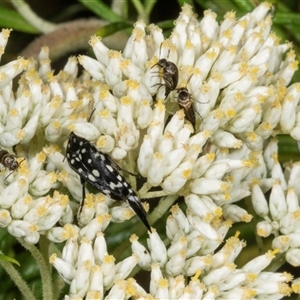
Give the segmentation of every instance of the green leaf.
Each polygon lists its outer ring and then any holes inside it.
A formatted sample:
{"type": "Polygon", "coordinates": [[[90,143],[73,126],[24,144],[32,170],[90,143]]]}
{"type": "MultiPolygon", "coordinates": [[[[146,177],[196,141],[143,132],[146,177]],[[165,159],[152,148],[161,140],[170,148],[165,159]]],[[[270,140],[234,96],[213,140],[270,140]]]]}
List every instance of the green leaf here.
{"type": "Polygon", "coordinates": [[[193,0],[177,0],[178,3],[181,8],[185,3],[186,3],[192,6],[193,6],[193,0]]]}
{"type": "Polygon", "coordinates": [[[34,34],[39,33],[39,31],[27,22],[20,14],[13,10],[5,8],[0,6],[0,27],[5,28],[11,28],[15,30],[27,33],[31,33],[34,34]]]}
{"type": "Polygon", "coordinates": [[[79,2],[80,2],[89,9],[102,19],[107,20],[111,22],[114,22],[123,21],[123,20],[120,16],[116,14],[105,4],[98,0],[79,0],[79,2]]]}
{"type": "Polygon", "coordinates": [[[255,5],[253,0],[242,0],[244,1],[237,0],[233,0],[234,4],[235,2],[236,8],[237,6],[239,11],[240,10],[245,13],[248,12],[252,11],[256,6],[255,5]]]}
{"type": "Polygon", "coordinates": [[[101,27],[96,33],[97,36],[101,36],[103,38],[111,35],[118,31],[123,30],[127,28],[131,28],[132,26],[133,25],[128,23],[122,22],[115,22],[117,23],[112,23],[108,25],[101,27]]]}
{"type": "Polygon", "coordinates": [[[8,256],[1,254],[0,255],[0,260],[2,260],[13,263],[19,266],[20,266],[19,262],[16,260],[8,256]]]}
{"type": "Polygon", "coordinates": [[[290,13],[281,12],[277,12],[275,16],[274,17],[274,23],[277,24],[287,25],[289,24],[293,25],[298,26],[300,25],[300,20],[299,13],[295,13],[289,12],[290,13]]]}

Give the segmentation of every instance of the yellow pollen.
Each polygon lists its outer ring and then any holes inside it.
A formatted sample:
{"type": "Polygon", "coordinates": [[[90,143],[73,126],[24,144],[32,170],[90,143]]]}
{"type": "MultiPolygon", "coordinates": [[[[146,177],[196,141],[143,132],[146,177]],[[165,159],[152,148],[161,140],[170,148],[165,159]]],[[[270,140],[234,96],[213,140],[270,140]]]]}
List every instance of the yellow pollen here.
{"type": "Polygon", "coordinates": [[[4,38],[7,39],[8,39],[10,35],[10,31],[11,33],[12,29],[2,29],[2,32],[1,32],[4,38]]]}
{"type": "Polygon", "coordinates": [[[107,264],[111,264],[115,262],[115,259],[113,255],[106,255],[104,258],[104,262],[103,263],[107,264]]]}
{"type": "Polygon", "coordinates": [[[183,109],[179,110],[176,112],[176,114],[179,119],[179,120],[183,120],[185,116],[183,109]]]}
{"type": "Polygon", "coordinates": [[[234,98],[235,102],[239,103],[240,102],[244,99],[244,97],[243,93],[239,92],[236,92],[234,96],[234,98]]]}
{"type": "Polygon", "coordinates": [[[257,139],[257,134],[254,132],[249,132],[246,134],[248,139],[252,141],[256,141],[257,139]]]}
{"type": "Polygon", "coordinates": [[[271,124],[267,122],[263,122],[261,125],[261,126],[264,130],[268,131],[272,129],[272,125],[271,124]]]}
{"type": "Polygon", "coordinates": [[[172,213],[173,214],[177,214],[179,210],[179,208],[178,204],[176,204],[172,206],[170,210],[172,213]]]}
{"type": "Polygon", "coordinates": [[[233,148],[236,149],[240,148],[243,144],[244,143],[240,140],[238,141],[237,141],[233,144],[233,148]]]}
{"type": "Polygon", "coordinates": [[[191,169],[187,169],[182,172],[182,177],[187,180],[190,178],[192,171],[191,169]]]}
{"type": "Polygon", "coordinates": [[[47,209],[45,206],[40,206],[39,208],[38,206],[37,212],[39,216],[40,217],[44,216],[45,213],[47,209]]]}
{"type": "Polygon", "coordinates": [[[70,201],[68,195],[62,195],[60,199],[60,204],[62,207],[66,207],[69,203],[70,201]]]}
{"type": "Polygon", "coordinates": [[[272,155],[272,157],[274,161],[274,163],[277,163],[275,164],[279,163],[278,158],[278,154],[274,152],[272,155]]]}
{"type": "Polygon", "coordinates": [[[103,109],[105,110],[101,110],[99,113],[99,114],[102,118],[106,118],[110,116],[110,111],[107,109],[103,109]]]}
{"type": "Polygon", "coordinates": [[[100,194],[94,195],[95,201],[95,203],[104,203],[105,201],[105,196],[103,194],[99,193],[100,194]]]}
{"type": "Polygon", "coordinates": [[[156,160],[162,160],[163,159],[163,155],[159,152],[155,152],[154,157],[156,160]]]}
{"type": "Polygon", "coordinates": [[[221,73],[219,72],[214,72],[211,76],[212,79],[216,82],[220,82],[221,81],[223,77],[221,73]]]}
{"type": "Polygon", "coordinates": [[[94,35],[92,36],[91,37],[89,41],[89,44],[93,47],[100,41],[101,41],[102,38],[98,36],[94,35]]]}
{"type": "Polygon", "coordinates": [[[128,208],[129,209],[124,210],[124,214],[123,215],[125,220],[128,220],[132,218],[135,214],[132,210],[128,208]]]}
{"type": "Polygon", "coordinates": [[[1,219],[7,219],[10,215],[8,211],[4,210],[2,210],[0,214],[1,215],[1,219]]]}
{"type": "Polygon", "coordinates": [[[130,60],[129,59],[125,59],[120,63],[120,67],[123,68],[125,68],[129,66],[130,64],[130,60]]]}
{"type": "Polygon", "coordinates": [[[210,60],[214,60],[217,56],[218,55],[217,51],[213,49],[214,50],[208,51],[209,52],[205,54],[207,58],[212,59],[210,60]]]}
{"type": "Polygon", "coordinates": [[[238,23],[241,27],[246,28],[248,22],[245,18],[244,20],[238,21],[238,23]]]}
{"type": "Polygon", "coordinates": [[[205,157],[207,161],[212,162],[215,158],[215,153],[212,152],[207,154],[206,153],[205,157]]]}
{"type": "Polygon", "coordinates": [[[203,131],[204,137],[208,138],[211,137],[212,133],[210,130],[205,130],[203,131]]]}
{"type": "Polygon", "coordinates": [[[236,16],[236,12],[234,11],[230,11],[228,12],[224,15],[224,19],[228,19],[229,20],[234,21],[236,16]]]}
{"type": "Polygon", "coordinates": [[[136,234],[132,234],[130,238],[130,242],[132,243],[138,241],[139,238],[138,237],[136,234]]]}
{"type": "Polygon", "coordinates": [[[55,254],[54,252],[49,258],[49,260],[50,264],[54,264],[56,260],[57,256],[56,252],[55,254]]]}
{"type": "Polygon", "coordinates": [[[247,223],[248,223],[252,220],[253,216],[250,214],[244,214],[241,218],[241,220],[247,223]]]}
{"type": "Polygon", "coordinates": [[[103,216],[102,215],[98,215],[96,218],[98,224],[103,224],[104,220],[103,216]]]}
{"type": "Polygon", "coordinates": [[[67,224],[63,227],[64,231],[62,235],[63,237],[68,239],[71,238],[75,237],[77,234],[77,233],[74,229],[74,228],[71,224],[67,224]]]}
{"type": "Polygon", "coordinates": [[[96,147],[101,148],[105,147],[107,144],[107,138],[104,136],[100,136],[100,137],[97,142],[96,145],[96,147]]]}
{"type": "Polygon", "coordinates": [[[104,219],[108,221],[110,221],[112,217],[111,216],[109,213],[105,213],[103,216],[104,219]]]}
{"type": "Polygon", "coordinates": [[[224,196],[224,200],[226,201],[230,201],[231,199],[231,197],[229,193],[225,193],[224,196]]]}
{"type": "Polygon", "coordinates": [[[55,96],[51,101],[50,103],[52,108],[55,109],[56,109],[60,106],[62,102],[62,98],[59,96],[55,96]]]}
{"type": "Polygon", "coordinates": [[[132,100],[129,96],[123,96],[120,100],[121,104],[126,105],[131,105],[133,101],[132,100]]]}
{"type": "Polygon", "coordinates": [[[26,180],[22,178],[23,179],[19,179],[18,182],[19,187],[24,187],[26,185],[27,181],[26,180]]]}
{"type": "Polygon", "coordinates": [[[198,89],[202,92],[200,93],[207,94],[210,92],[210,87],[206,84],[204,84],[198,89]]]}
{"type": "Polygon", "coordinates": [[[265,99],[268,99],[268,95],[263,95],[259,94],[258,96],[257,94],[257,98],[260,104],[261,103],[262,104],[263,103],[267,100],[265,99]]]}
{"type": "Polygon", "coordinates": [[[148,100],[144,99],[141,101],[141,105],[144,106],[150,106],[150,104],[148,100]]]}
{"type": "Polygon", "coordinates": [[[297,61],[292,62],[289,66],[292,70],[297,70],[298,68],[298,64],[300,63],[296,60],[297,61]]]}
{"type": "Polygon", "coordinates": [[[37,225],[33,224],[29,227],[31,232],[37,232],[39,228],[37,225]]]}
{"type": "Polygon", "coordinates": [[[217,207],[214,212],[215,215],[219,217],[221,217],[223,215],[222,208],[221,207],[217,207]]]}
{"type": "Polygon", "coordinates": [[[300,210],[299,209],[293,212],[292,213],[292,217],[296,220],[298,220],[300,217],[300,210]]]}
{"type": "Polygon", "coordinates": [[[80,108],[82,105],[82,100],[77,100],[75,101],[69,101],[70,108],[73,109],[80,108]]]}
{"type": "Polygon", "coordinates": [[[135,28],[132,33],[134,36],[135,34],[135,41],[138,42],[139,42],[144,38],[145,34],[143,30],[139,28],[135,28]]]}
{"type": "Polygon", "coordinates": [[[174,138],[171,132],[170,131],[166,131],[168,132],[165,132],[164,137],[164,139],[169,140],[167,139],[172,140],[174,139],[174,138]]]}
{"type": "Polygon", "coordinates": [[[99,94],[99,98],[102,99],[106,99],[109,95],[109,91],[106,89],[101,89],[101,90],[99,94]]]}
{"type": "Polygon", "coordinates": [[[0,72],[0,81],[1,81],[5,80],[6,76],[6,74],[4,72],[0,72]]]}
{"type": "Polygon", "coordinates": [[[253,273],[249,273],[246,275],[247,281],[252,282],[254,282],[257,278],[257,274],[253,273]]]}
{"type": "Polygon", "coordinates": [[[29,195],[27,195],[23,200],[26,205],[30,204],[32,200],[32,197],[29,195]]]}
{"type": "Polygon", "coordinates": [[[275,258],[275,256],[279,251],[279,249],[275,249],[272,251],[270,250],[265,254],[267,258],[271,260],[275,258]]]}
{"type": "Polygon", "coordinates": [[[54,75],[54,71],[49,71],[47,74],[48,81],[51,82],[56,82],[55,76],[54,75]]]}
{"type": "Polygon", "coordinates": [[[193,49],[194,48],[194,44],[192,43],[190,39],[188,39],[185,46],[187,49],[193,49]]]}
{"type": "Polygon", "coordinates": [[[108,53],[108,57],[111,59],[116,59],[121,57],[122,56],[120,51],[113,50],[109,50],[108,53]]]}
{"type": "Polygon", "coordinates": [[[132,296],[136,294],[136,287],[133,285],[128,285],[130,286],[126,286],[126,291],[125,289],[126,297],[130,298],[132,296]]]}
{"type": "Polygon", "coordinates": [[[226,117],[231,118],[232,118],[236,115],[236,111],[232,108],[228,108],[225,112],[226,117]]]}
{"type": "Polygon", "coordinates": [[[17,136],[18,139],[21,140],[24,138],[25,134],[25,130],[22,129],[18,131],[17,136]]]}
{"type": "Polygon", "coordinates": [[[17,109],[14,108],[9,111],[10,116],[15,117],[19,115],[19,113],[17,109]]]}
{"type": "Polygon", "coordinates": [[[155,103],[155,108],[156,108],[161,112],[163,112],[165,109],[165,105],[164,105],[162,100],[160,98],[156,104],[155,103]]]}
{"type": "Polygon", "coordinates": [[[84,206],[85,206],[89,208],[93,208],[95,204],[94,197],[94,195],[90,193],[91,194],[87,194],[84,200],[84,206]]]}
{"type": "Polygon", "coordinates": [[[57,130],[61,128],[61,125],[59,121],[54,121],[50,124],[56,129],[57,129],[57,130]]]}
{"type": "Polygon", "coordinates": [[[159,279],[159,280],[158,284],[160,288],[168,288],[169,286],[168,280],[164,278],[163,278],[159,279]]]}
{"type": "Polygon", "coordinates": [[[91,263],[91,261],[89,260],[87,260],[83,262],[83,265],[86,270],[90,270],[92,266],[91,263]]]}
{"type": "Polygon", "coordinates": [[[139,87],[139,83],[135,80],[127,80],[125,82],[127,87],[129,87],[127,88],[131,90],[135,90],[139,87]]]}
{"type": "Polygon", "coordinates": [[[36,159],[37,157],[38,162],[42,163],[43,162],[46,160],[46,155],[42,152],[40,152],[36,154],[36,159]]]}
{"type": "Polygon", "coordinates": [[[32,95],[31,94],[29,90],[24,90],[22,93],[22,94],[24,97],[28,98],[32,95]]]}
{"type": "Polygon", "coordinates": [[[231,30],[230,28],[222,32],[222,37],[226,38],[230,38],[232,35],[232,28],[231,30]]]}
{"type": "Polygon", "coordinates": [[[221,119],[225,116],[224,115],[221,109],[219,108],[217,108],[214,113],[215,118],[217,119],[221,119]]]}
{"type": "Polygon", "coordinates": [[[261,106],[258,104],[257,104],[253,106],[254,111],[258,114],[259,113],[261,112],[261,106]]]}

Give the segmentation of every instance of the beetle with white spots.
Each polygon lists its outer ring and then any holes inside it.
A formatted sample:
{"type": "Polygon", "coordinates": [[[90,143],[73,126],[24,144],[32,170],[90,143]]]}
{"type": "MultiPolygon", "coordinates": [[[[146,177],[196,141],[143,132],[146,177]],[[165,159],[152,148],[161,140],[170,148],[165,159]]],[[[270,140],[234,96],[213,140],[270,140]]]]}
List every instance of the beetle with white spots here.
{"type": "MultiPolygon", "coordinates": [[[[80,176],[81,182],[83,185],[83,202],[85,198],[85,184],[87,183],[99,191],[115,200],[126,201],[143,222],[148,230],[151,232],[151,228],[146,217],[146,212],[141,203],[139,198],[125,179],[119,172],[121,169],[111,158],[108,154],[102,153],[96,149],[97,148],[87,140],[78,136],[73,132],[71,131],[67,147],[66,154],[67,160],[71,168],[80,176]]],[[[82,205],[79,210],[79,214],[82,209],[82,205]]]]}

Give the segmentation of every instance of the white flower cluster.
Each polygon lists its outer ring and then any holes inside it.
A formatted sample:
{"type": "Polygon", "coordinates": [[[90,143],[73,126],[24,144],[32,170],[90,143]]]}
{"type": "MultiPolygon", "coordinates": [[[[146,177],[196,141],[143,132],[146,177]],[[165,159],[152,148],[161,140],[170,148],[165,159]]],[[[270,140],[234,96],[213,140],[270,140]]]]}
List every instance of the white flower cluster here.
{"type": "MultiPolygon", "coordinates": [[[[289,43],[282,44],[271,30],[272,6],[264,2],[252,12],[239,19],[230,11],[219,25],[213,11],[206,11],[200,23],[189,5],[185,4],[170,37],[165,40],[161,29],[154,25],[146,26],[142,21],[138,21],[122,53],[108,49],[96,35],[89,40],[97,59],[81,55],[78,60],[85,70],[79,77],[77,60],[71,57],[65,67],[56,75],[52,72],[47,48],[42,49],[37,60],[20,58],[0,68],[0,146],[6,148],[15,146],[20,165],[18,170],[7,177],[9,169],[0,175],[0,227],[6,227],[13,236],[24,238],[27,243],[38,243],[41,233],[54,243],[66,242],[60,258],[54,253],[49,259],[71,289],[65,299],[126,299],[133,297],[140,299],[248,299],[256,297],[278,299],[300,290],[300,281],[296,279],[292,288],[288,284],[293,278],[287,273],[263,272],[278,251],[285,253],[287,261],[296,266],[300,266],[300,245],[297,231],[300,214],[297,181],[300,166],[296,164],[283,173],[276,159],[277,151],[276,143],[269,140],[272,135],[285,133],[300,141],[299,82],[287,87],[297,67],[297,61],[289,43]],[[138,195],[143,198],[183,196],[187,207],[186,212],[175,204],[166,223],[167,243],[164,243],[154,228],[147,241],[148,249],[139,242],[134,234],[131,239],[133,255],[115,264],[116,257],[109,255],[103,233],[111,222],[123,222],[135,215],[126,203],[114,207],[112,199],[99,194],[87,194],[78,225],[74,225],[78,206],[73,200],[81,201],[82,187],[78,175],[72,171],[64,157],[66,143],[71,131],[95,144],[97,148],[125,166],[130,171],[136,171],[146,179],[138,195]],[[250,195],[257,214],[266,220],[257,224],[257,231],[260,236],[276,235],[273,244],[274,250],[251,260],[240,269],[233,263],[245,244],[234,235],[220,246],[233,222],[250,222],[253,217],[236,203],[250,195]],[[163,77],[164,69],[156,64],[163,57],[178,67],[178,83],[165,100],[166,83],[163,77]],[[182,87],[187,88],[196,116],[195,129],[188,121],[177,103],[178,91],[182,87]],[[148,293],[129,275],[137,265],[145,271],[151,271],[148,293]],[[22,72],[17,91],[13,92],[12,79],[22,72]],[[266,200],[264,193],[271,189],[270,202],[266,200]]],[[[4,29],[0,35],[0,46],[3,53],[10,32],[4,29]]]]}
{"type": "Polygon", "coordinates": [[[272,240],[272,247],[285,254],[287,262],[294,266],[300,266],[300,234],[299,230],[300,220],[300,190],[299,183],[300,167],[299,162],[286,166],[284,174],[278,161],[277,154],[278,152],[276,139],[269,143],[267,151],[269,155],[269,171],[273,180],[272,188],[268,200],[265,195],[266,190],[266,186],[261,187],[258,182],[252,185],[252,200],[253,206],[258,216],[262,217],[264,220],[257,223],[257,232],[259,236],[266,237],[272,234],[276,237],[272,240]]]}

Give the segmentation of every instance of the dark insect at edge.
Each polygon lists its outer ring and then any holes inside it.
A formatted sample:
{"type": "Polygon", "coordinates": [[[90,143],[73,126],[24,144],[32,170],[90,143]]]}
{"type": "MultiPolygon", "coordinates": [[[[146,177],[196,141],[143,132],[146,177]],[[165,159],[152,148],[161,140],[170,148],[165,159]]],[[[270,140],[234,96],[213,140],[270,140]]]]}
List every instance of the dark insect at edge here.
{"type": "MultiPolygon", "coordinates": [[[[163,78],[165,83],[160,83],[153,85],[159,85],[158,89],[163,86],[165,86],[165,97],[166,99],[170,92],[176,89],[178,82],[178,69],[176,65],[172,62],[164,58],[160,59],[159,60],[159,61],[151,67],[151,69],[156,66],[157,66],[162,70],[163,74],[163,78]]],[[[170,51],[169,49],[168,54],[169,56],[170,51]]],[[[160,50],[161,52],[161,47],[162,45],[161,43],[160,50]]]]}
{"type": "MultiPolygon", "coordinates": [[[[20,164],[16,159],[16,156],[10,153],[6,150],[0,148],[0,162],[4,167],[10,171],[11,171],[6,177],[5,179],[7,179],[13,172],[19,168],[20,164]]],[[[23,161],[22,159],[21,163],[23,161]]]]}
{"type": "Polygon", "coordinates": [[[73,132],[71,132],[68,143],[66,154],[67,160],[70,166],[80,177],[83,188],[82,196],[83,198],[79,212],[80,215],[85,197],[85,183],[89,183],[93,187],[99,191],[115,200],[126,201],[139,217],[149,231],[151,232],[151,228],[146,218],[147,214],[142,205],[138,197],[130,185],[119,172],[121,169],[110,157],[110,156],[99,151],[87,140],[78,136],[73,132]]]}

